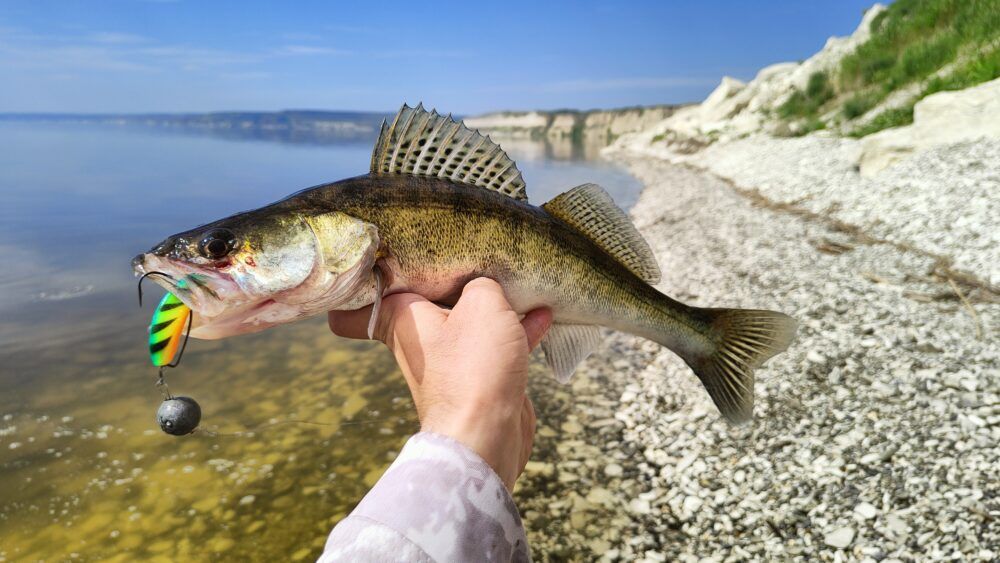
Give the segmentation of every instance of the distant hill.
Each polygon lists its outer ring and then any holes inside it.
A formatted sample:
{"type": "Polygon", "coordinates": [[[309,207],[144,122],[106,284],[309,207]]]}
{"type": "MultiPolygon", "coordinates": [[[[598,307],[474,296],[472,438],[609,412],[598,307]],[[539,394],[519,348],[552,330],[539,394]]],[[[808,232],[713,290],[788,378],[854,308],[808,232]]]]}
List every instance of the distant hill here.
{"type": "Polygon", "coordinates": [[[377,135],[382,119],[391,119],[391,113],[309,110],[287,110],[275,112],[222,112],[179,114],[160,113],[140,114],[64,114],[14,113],[0,114],[0,121],[13,121],[47,123],[92,124],[115,126],[136,126],[172,129],[188,132],[201,132],[227,136],[280,139],[288,141],[317,142],[347,140],[371,140],[377,135]]]}
{"type": "Polygon", "coordinates": [[[669,116],[684,105],[669,105],[640,106],[603,110],[579,110],[565,109],[545,111],[505,111],[467,117],[463,120],[467,126],[489,133],[498,138],[524,138],[538,140],[547,139],[552,140],[565,139],[596,144],[602,147],[612,142],[621,135],[638,131],[655,124],[669,116]]]}

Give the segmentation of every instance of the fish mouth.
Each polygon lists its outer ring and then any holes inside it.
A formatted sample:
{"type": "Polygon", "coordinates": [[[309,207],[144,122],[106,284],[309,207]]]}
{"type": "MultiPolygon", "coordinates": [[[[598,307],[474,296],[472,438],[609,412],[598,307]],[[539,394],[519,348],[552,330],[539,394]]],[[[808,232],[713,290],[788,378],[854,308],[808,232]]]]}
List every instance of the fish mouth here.
{"type": "Polygon", "coordinates": [[[209,318],[217,316],[227,309],[246,301],[238,285],[230,276],[223,272],[160,256],[150,253],[138,255],[131,263],[136,276],[148,275],[150,279],[174,295],[199,316],[209,318]]]}

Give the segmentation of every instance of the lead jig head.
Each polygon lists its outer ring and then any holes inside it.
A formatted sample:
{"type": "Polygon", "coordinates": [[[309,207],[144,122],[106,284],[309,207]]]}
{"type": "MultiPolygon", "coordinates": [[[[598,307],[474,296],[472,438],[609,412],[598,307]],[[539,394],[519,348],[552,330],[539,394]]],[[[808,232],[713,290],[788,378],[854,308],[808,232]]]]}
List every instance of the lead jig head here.
{"type": "Polygon", "coordinates": [[[200,423],[201,413],[201,408],[195,400],[189,397],[169,397],[163,401],[157,411],[156,419],[159,426],[165,433],[177,436],[183,436],[193,433],[200,423]]]}

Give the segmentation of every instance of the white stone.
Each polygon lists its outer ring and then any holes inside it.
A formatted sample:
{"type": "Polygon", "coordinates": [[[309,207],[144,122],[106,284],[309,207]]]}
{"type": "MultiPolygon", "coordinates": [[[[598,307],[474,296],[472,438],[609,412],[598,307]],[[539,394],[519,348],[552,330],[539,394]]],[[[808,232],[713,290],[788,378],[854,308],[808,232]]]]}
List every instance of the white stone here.
{"type": "Polygon", "coordinates": [[[848,547],[853,540],[856,531],[850,527],[842,527],[824,535],[824,543],[829,546],[840,549],[848,547]]]}
{"type": "Polygon", "coordinates": [[[891,514],[886,517],[886,528],[898,536],[905,535],[908,531],[908,524],[901,518],[895,514],[891,514]]]}
{"type": "Polygon", "coordinates": [[[874,518],[879,512],[877,508],[871,504],[866,502],[862,502],[855,506],[854,511],[857,515],[866,520],[874,518]]]}
{"type": "Polygon", "coordinates": [[[611,463],[606,465],[604,469],[605,474],[610,477],[620,477],[623,473],[623,468],[619,465],[615,463],[611,463]]]}
{"type": "Polygon", "coordinates": [[[650,514],[651,510],[651,506],[649,501],[647,500],[637,498],[630,501],[629,506],[629,510],[634,513],[643,515],[650,514]]]}
{"type": "Polygon", "coordinates": [[[614,505],[616,502],[616,496],[606,489],[599,487],[595,487],[589,491],[585,499],[593,504],[597,504],[609,507],[614,505]]]}
{"type": "Polygon", "coordinates": [[[695,515],[701,507],[703,503],[701,499],[695,496],[686,496],[682,505],[682,518],[689,519],[695,515]]]}
{"type": "Polygon", "coordinates": [[[973,140],[985,137],[1000,138],[1000,78],[963,90],[941,92],[925,97],[914,105],[914,121],[912,125],[888,129],[863,138],[860,162],[860,171],[863,176],[872,176],[914,153],[935,146],[973,140]]]}
{"type": "Polygon", "coordinates": [[[811,363],[820,364],[825,363],[826,359],[822,354],[815,350],[809,350],[806,355],[806,359],[811,363]]]}

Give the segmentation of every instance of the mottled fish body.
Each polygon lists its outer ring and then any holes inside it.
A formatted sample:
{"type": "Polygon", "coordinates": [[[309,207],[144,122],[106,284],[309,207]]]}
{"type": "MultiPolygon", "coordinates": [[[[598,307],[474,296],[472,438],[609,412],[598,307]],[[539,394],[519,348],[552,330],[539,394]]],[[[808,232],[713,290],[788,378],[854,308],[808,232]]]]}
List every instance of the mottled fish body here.
{"type": "Polygon", "coordinates": [[[390,293],[414,292],[442,304],[452,304],[467,281],[484,275],[500,283],[515,310],[522,313],[544,306],[553,310],[554,323],[541,346],[556,377],[566,382],[576,367],[600,342],[600,325],[635,334],[660,343],[680,355],[701,379],[719,409],[730,421],[743,422],[752,416],[754,369],[790,344],[796,322],[782,313],[756,310],[695,308],[674,300],[652,287],[659,281],[660,271],[647,243],[603,189],[593,184],[579,186],[538,207],[529,204],[518,168],[493,142],[445,116],[404,106],[390,127],[383,126],[369,174],[304,190],[264,208],[243,213],[170,237],[133,262],[138,273],[155,270],[197,282],[182,289],[158,279],[195,311],[193,337],[216,338],[254,331],[331,310],[351,310],[374,304],[390,293]]]}

